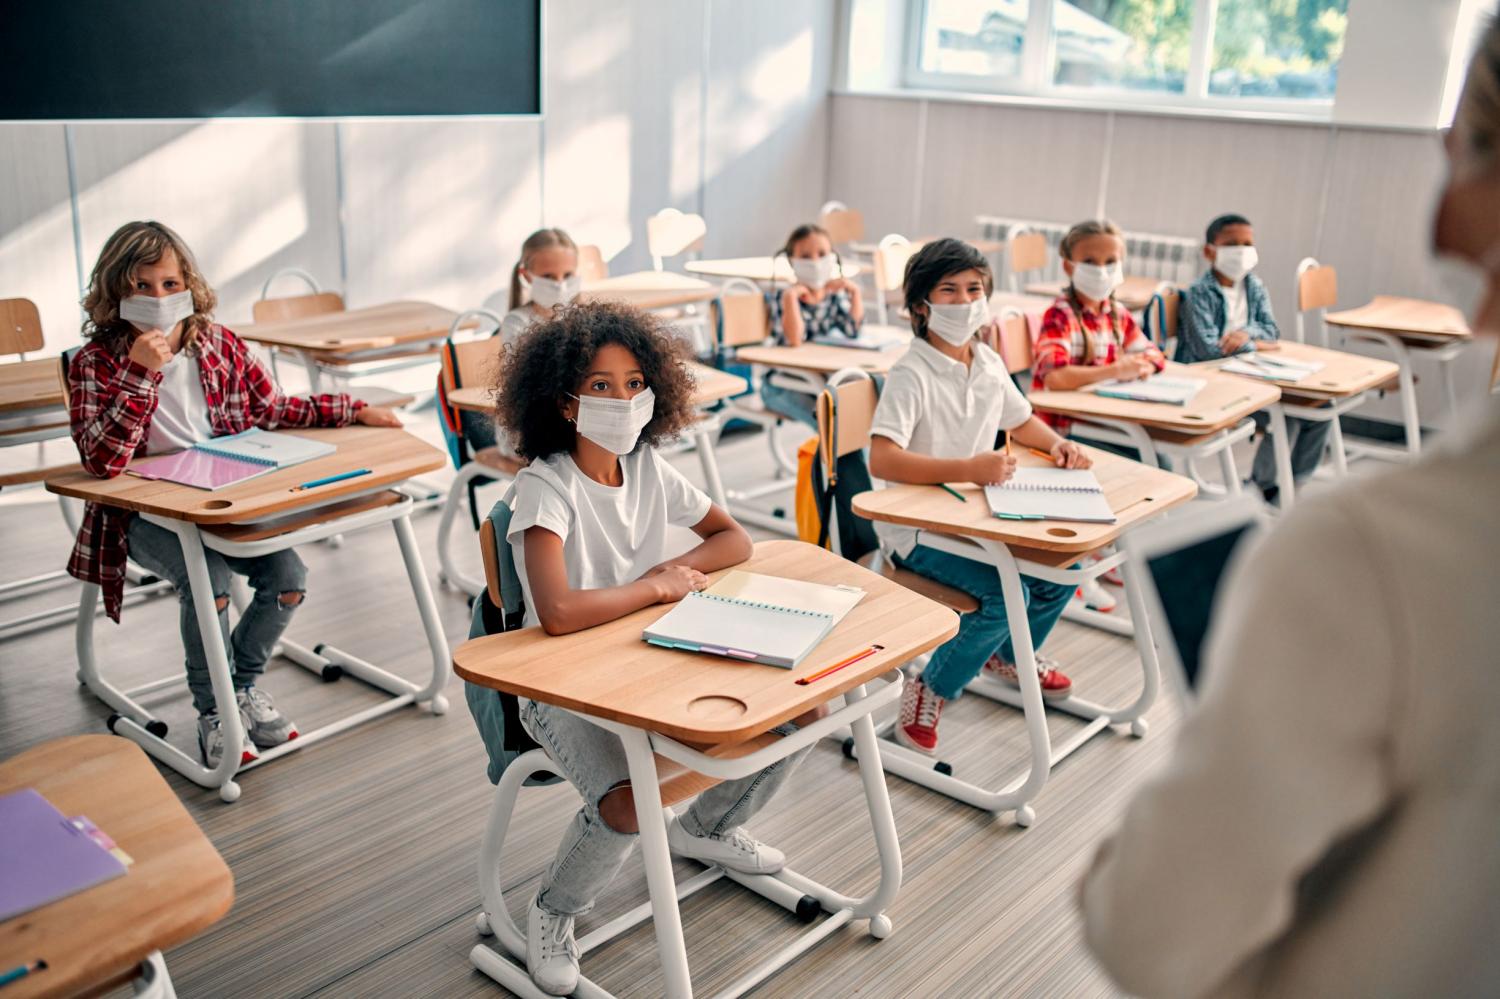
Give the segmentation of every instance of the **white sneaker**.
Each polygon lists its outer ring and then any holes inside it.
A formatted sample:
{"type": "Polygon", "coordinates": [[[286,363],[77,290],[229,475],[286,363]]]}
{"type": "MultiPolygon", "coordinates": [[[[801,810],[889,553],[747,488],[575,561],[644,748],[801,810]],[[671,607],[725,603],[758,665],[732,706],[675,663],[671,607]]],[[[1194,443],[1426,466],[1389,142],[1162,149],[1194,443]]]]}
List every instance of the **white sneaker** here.
{"type": "Polygon", "coordinates": [[[675,815],[667,830],[669,848],[676,854],[710,865],[716,865],[745,874],[775,874],[785,866],[785,856],[781,851],[758,842],[741,827],[736,827],[719,836],[693,836],[682,827],[680,818],[675,815]]]}
{"type": "MultiPolygon", "coordinates": [[[[200,753],[207,768],[216,770],[223,755],[224,747],[224,735],[219,714],[201,715],[198,720],[198,738],[200,753]]],[[[259,756],[253,743],[247,737],[243,743],[241,753],[241,766],[257,760],[259,756]]]]}
{"type": "Polygon", "coordinates": [[[527,929],[527,967],[533,981],[541,990],[550,995],[568,995],[576,989],[579,978],[579,951],[573,934],[574,920],[572,916],[555,915],[544,910],[539,906],[537,899],[533,898],[528,912],[527,929]]]}
{"type": "Polygon", "coordinates": [[[1086,606],[1094,610],[1106,613],[1112,612],[1118,604],[1115,597],[1100,584],[1096,577],[1079,586],[1077,596],[1082,599],[1086,606]]]}
{"type": "Polygon", "coordinates": [[[236,699],[248,740],[257,747],[268,750],[298,737],[298,731],[294,722],[281,713],[267,692],[255,687],[237,692],[236,699]]]}

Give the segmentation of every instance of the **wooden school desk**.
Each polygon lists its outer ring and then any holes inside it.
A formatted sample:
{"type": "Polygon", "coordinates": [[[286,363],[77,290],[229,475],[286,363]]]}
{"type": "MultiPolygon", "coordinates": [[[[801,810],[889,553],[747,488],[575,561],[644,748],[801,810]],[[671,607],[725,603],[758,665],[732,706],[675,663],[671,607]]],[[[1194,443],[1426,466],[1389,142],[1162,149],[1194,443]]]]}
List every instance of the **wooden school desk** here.
{"type": "Polygon", "coordinates": [[[5,999],[33,999],[93,995],[134,980],[135,994],[169,998],[174,994],[160,951],[194,937],[227,913],[235,896],[232,873],[143,752],[129,742],[102,735],[83,735],[45,743],[0,764],[0,796],[31,787],[48,799],[65,816],[86,816],[134,860],[125,875],[0,923],[0,972],[40,959],[49,966],[3,987],[5,999]]]}
{"type": "MultiPolygon", "coordinates": [[[[722,279],[740,278],[762,284],[777,283],[783,285],[792,285],[797,279],[790,264],[785,257],[779,255],[775,257],[761,256],[723,259],[688,261],[684,266],[689,273],[722,279]]],[[[862,270],[858,264],[846,261],[842,265],[841,276],[853,280],[860,274],[862,270]]]]}
{"type": "Polygon", "coordinates": [[[1338,327],[1345,338],[1362,339],[1382,345],[1400,367],[1399,386],[1408,451],[1413,458],[1420,453],[1420,422],[1411,361],[1419,354],[1436,362],[1442,373],[1444,395],[1450,420],[1455,426],[1458,415],[1457,394],[1453,379],[1453,364],[1473,338],[1462,312],[1445,304],[1393,296],[1378,296],[1365,306],[1326,314],[1323,319],[1328,326],[1338,327]]]}
{"type": "MultiPolygon", "coordinates": [[[[853,510],[868,519],[920,528],[920,544],[996,567],[1002,586],[1021,690],[980,675],[967,690],[1023,709],[1031,752],[1028,770],[995,792],[952,775],[950,767],[887,739],[879,748],[885,769],[956,799],[990,811],[1014,811],[1018,824],[1029,827],[1036,817],[1031,804],[1046,783],[1051,768],[1109,725],[1130,725],[1132,734],[1140,737],[1147,730],[1143,716],[1157,697],[1160,677],[1150,626],[1137,576],[1138,569],[1116,551],[1083,568],[1068,569],[1088,553],[1100,552],[1127,530],[1195,497],[1198,486],[1190,479],[1093,448],[1086,448],[1117,521],[1113,524],[1064,523],[1059,521],[1007,521],[994,517],[980,487],[954,484],[967,501],[961,502],[937,486],[903,485],[862,493],[853,499],[853,510]],[[1143,671],[1142,691],[1131,704],[1109,707],[1075,698],[1043,703],[1020,575],[1075,587],[1117,566],[1121,569],[1143,671]],[[1090,723],[1061,746],[1052,747],[1044,713],[1049,706],[1086,720],[1090,723]]],[[[1021,466],[1051,466],[1051,462],[1027,452],[1017,456],[1021,466]]]]}
{"type": "Polygon", "coordinates": [[[1159,454],[1179,458],[1189,463],[1218,456],[1228,495],[1238,494],[1242,484],[1231,453],[1232,445],[1253,435],[1254,427],[1245,419],[1259,410],[1269,410],[1281,503],[1290,504],[1293,494],[1293,481],[1283,413],[1276,406],[1282,391],[1272,383],[1232,376],[1210,367],[1169,362],[1162,373],[1170,377],[1201,378],[1209,383],[1188,403],[1181,406],[1104,397],[1090,390],[1032,392],[1028,397],[1034,409],[1093,424],[1080,431],[1136,448],[1143,462],[1156,466],[1159,454]]]}
{"type": "MultiPolygon", "coordinates": [[[[338,452],[214,491],[123,475],[105,480],[80,472],[49,479],[46,487],[56,494],[127,509],[178,535],[189,573],[193,599],[217,704],[234,704],[232,680],[205,558],[205,549],[251,558],[373,524],[390,523],[395,531],[432,658],[431,678],[420,686],[339,649],[320,644],[312,650],[285,638],[280,642],[280,654],[329,681],[348,673],[392,695],[390,699],[260,754],[249,769],[367,720],[417,702],[427,702],[435,715],[448,707],[441,692],[446,679],[448,649],[409,520],[413,498],[389,488],[446,464],[444,454],[401,429],[356,426],[277,431],[335,444],[338,452]],[[365,467],[371,473],[304,491],[293,490],[299,484],[365,467]]],[[[116,712],[109,726],[200,786],[218,788],[222,800],[235,801],[241,792],[233,777],[241,769],[239,755],[229,750],[214,771],[165,741],[167,726],[132,697],[183,683],[182,672],[128,691],[118,689],[100,674],[93,647],[93,624],[98,585],[83,585],[76,638],[80,681],[116,712]]],[[[240,746],[243,734],[238,711],[220,712],[227,746],[240,746]]],[[[168,661],[179,654],[180,637],[175,632],[157,636],[168,661]]]]}
{"type": "MultiPolygon", "coordinates": [[[[448,493],[439,527],[438,546],[442,577],[470,595],[477,595],[484,586],[483,580],[470,577],[458,568],[451,551],[451,529],[461,502],[462,482],[448,493]]],[[[714,440],[720,428],[716,416],[706,415],[688,429],[687,435],[694,443],[704,476],[706,491],[714,502],[727,509],[727,500],[714,448],[714,440]]],[[[745,391],[748,386],[744,378],[691,361],[688,366],[695,379],[694,405],[701,409],[745,391]]],[[[491,415],[496,401],[490,388],[481,386],[454,389],[448,393],[448,402],[457,409],[491,415]]]]}
{"type": "MultiPolygon", "coordinates": [[[[567,636],[549,637],[538,627],[471,640],[456,650],[453,668],[464,680],[576,711],[622,739],[628,762],[651,901],[578,941],[584,953],[653,915],[667,997],[690,997],[691,984],[677,901],[725,876],[809,919],[822,910],[831,916],[737,981],[725,994],[738,996],[853,919],[867,919],[871,935],[882,939],[893,929],[885,912],[900,888],[900,854],[870,713],[900,698],[900,665],[955,635],[958,621],[954,612],[816,546],[781,540],[760,543],[742,568],[771,575],[864,588],[866,596],[796,669],[789,670],[656,647],[641,640],[643,629],[669,610],[659,605],[610,623],[567,636]],[[679,886],[674,883],[660,786],[670,801],[684,797],[679,781],[698,781],[690,795],[716,781],[747,776],[847,725],[853,729],[880,868],[880,881],[869,895],[851,898],[787,869],[774,876],[745,875],[713,868],[679,886]],[[842,694],[846,705],[789,737],[771,737],[768,730],[842,694]],[[878,643],[883,649],[805,687],[795,683],[878,643]],[[888,673],[893,679],[867,692],[866,685],[888,673]]],[[[533,750],[510,766],[501,780],[480,860],[483,932],[494,932],[510,957],[480,943],[470,954],[475,966],[522,996],[540,996],[524,970],[525,936],[511,921],[501,889],[500,861],[507,822],[522,780],[553,765],[541,750],[533,750]]],[[[604,995],[593,983],[584,983],[577,995],[604,995]]]]}
{"type": "Polygon", "coordinates": [[[640,271],[584,282],[579,296],[581,301],[619,301],[647,311],[677,307],[712,301],[720,295],[715,286],[698,278],[666,271],[640,271]]]}
{"type": "Polygon", "coordinates": [[[55,357],[0,363],[0,446],[11,446],[68,436],[69,421],[66,409],[61,362],[55,357]]]}
{"type": "MultiPolygon", "coordinates": [[[[1139,276],[1126,276],[1123,282],[1115,292],[1115,299],[1132,312],[1137,312],[1145,308],[1155,294],[1157,288],[1161,283],[1161,279],[1139,276]]],[[[1063,294],[1067,286],[1067,280],[1058,280],[1032,283],[1025,286],[1025,293],[1033,295],[1055,298],[1063,294]]]]}
{"type": "Polygon", "coordinates": [[[435,355],[458,313],[430,303],[405,301],[280,321],[246,325],[234,331],[244,340],[296,354],[306,369],[312,393],[319,392],[323,370],[344,371],[351,365],[380,360],[408,361],[435,355]]]}

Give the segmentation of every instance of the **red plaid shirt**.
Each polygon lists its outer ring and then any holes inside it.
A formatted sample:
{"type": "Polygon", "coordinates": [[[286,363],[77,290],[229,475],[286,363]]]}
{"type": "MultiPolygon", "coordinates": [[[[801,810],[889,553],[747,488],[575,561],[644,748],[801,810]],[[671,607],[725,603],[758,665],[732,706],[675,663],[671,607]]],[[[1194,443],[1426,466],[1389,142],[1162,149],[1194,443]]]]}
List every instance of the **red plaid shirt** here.
{"type": "MultiPolygon", "coordinates": [[[[144,452],[162,376],[92,341],[78,352],[69,368],[71,431],[85,470],[103,479],[122,474],[130,460],[144,452]]],[[[296,397],[283,396],[268,371],[233,332],[215,324],[200,340],[198,358],[209,420],[215,436],[237,433],[253,428],[341,426],[351,423],[362,404],[343,394],[296,397]]],[[[102,586],[106,612],[112,620],[119,621],[128,551],[127,532],[131,511],[89,502],[67,569],[72,576],[102,586]]]]}
{"type": "MultiPolygon", "coordinates": [[[[1119,360],[1121,352],[1142,354],[1160,372],[1167,360],[1144,334],[1128,310],[1113,301],[1103,303],[1100,310],[1075,309],[1067,296],[1058,298],[1045,314],[1034,350],[1032,391],[1045,390],[1045,379],[1049,373],[1063,367],[1085,364],[1086,348],[1085,335],[1092,340],[1092,366],[1107,366],[1119,360]],[[1117,336],[1111,319],[1112,315],[1120,328],[1117,336]]],[[[1064,437],[1070,429],[1072,421],[1054,414],[1038,412],[1039,416],[1064,437]]]]}

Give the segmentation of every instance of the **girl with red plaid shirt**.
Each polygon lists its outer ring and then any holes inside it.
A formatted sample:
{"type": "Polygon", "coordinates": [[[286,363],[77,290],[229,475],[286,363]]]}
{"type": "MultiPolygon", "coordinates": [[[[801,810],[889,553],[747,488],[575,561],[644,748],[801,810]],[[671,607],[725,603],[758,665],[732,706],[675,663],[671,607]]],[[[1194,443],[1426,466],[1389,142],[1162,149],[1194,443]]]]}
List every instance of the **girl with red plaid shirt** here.
{"type": "MultiPolygon", "coordinates": [[[[394,412],[353,401],[346,394],[286,397],[242,340],[210,318],[217,299],[179,235],[158,222],[131,222],[110,236],[92,273],[84,302],[86,343],[69,366],[71,432],[85,470],[100,478],[115,478],[135,456],[189,447],[197,441],[259,428],[340,426],[355,422],[376,426],[401,426],[394,412]]],[[[256,557],[235,557],[204,551],[247,740],[239,750],[244,759],[297,736],[296,728],[254,684],[304,594],[305,566],[290,549],[256,557]],[[231,634],[227,614],[231,572],[247,576],[256,594],[231,634]]],[[[77,578],[100,585],[109,617],[119,620],[127,555],[177,587],[189,690],[199,714],[199,747],[207,766],[215,768],[224,751],[222,729],[193,605],[185,560],[175,534],[119,508],[88,504],[68,570],[77,578]]]]}

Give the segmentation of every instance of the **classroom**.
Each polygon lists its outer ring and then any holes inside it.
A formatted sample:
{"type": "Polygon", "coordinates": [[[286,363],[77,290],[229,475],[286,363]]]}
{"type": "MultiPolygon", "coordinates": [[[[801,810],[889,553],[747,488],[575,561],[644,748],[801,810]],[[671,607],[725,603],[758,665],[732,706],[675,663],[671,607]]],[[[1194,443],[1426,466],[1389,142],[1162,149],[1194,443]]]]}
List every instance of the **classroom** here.
{"type": "Polygon", "coordinates": [[[0,35],[0,446],[0,997],[964,997],[1496,996],[1500,731],[1487,716],[1500,688],[1500,138],[1500,6],[1489,0],[235,0],[11,5],[0,35]]]}

